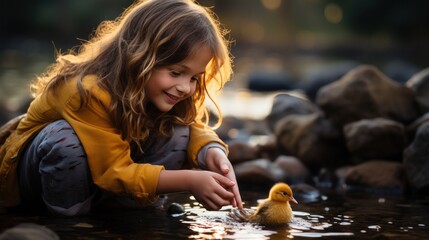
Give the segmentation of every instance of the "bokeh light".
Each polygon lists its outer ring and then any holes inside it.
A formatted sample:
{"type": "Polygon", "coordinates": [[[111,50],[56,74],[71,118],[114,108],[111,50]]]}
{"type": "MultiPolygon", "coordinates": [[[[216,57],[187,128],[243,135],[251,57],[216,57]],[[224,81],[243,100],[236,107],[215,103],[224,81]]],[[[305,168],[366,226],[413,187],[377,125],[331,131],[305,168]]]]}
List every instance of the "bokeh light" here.
{"type": "Polygon", "coordinates": [[[266,9],[271,10],[275,10],[279,8],[282,2],[282,0],[261,0],[261,2],[266,9]]]}
{"type": "Polygon", "coordinates": [[[341,22],[343,17],[343,12],[341,8],[341,7],[336,4],[331,3],[326,6],[324,10],[325,17],[329,22],[334,23],[336,24],[341,22]]]}

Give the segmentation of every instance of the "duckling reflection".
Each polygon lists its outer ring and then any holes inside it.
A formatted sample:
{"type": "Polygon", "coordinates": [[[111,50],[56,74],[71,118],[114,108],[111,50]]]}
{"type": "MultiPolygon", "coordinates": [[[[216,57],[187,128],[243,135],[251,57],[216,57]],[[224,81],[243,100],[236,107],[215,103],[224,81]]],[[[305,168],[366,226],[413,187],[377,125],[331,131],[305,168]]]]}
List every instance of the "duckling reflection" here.
{"type": "Polygon", "coordinates": [[[293,213],[289,202],[294,202],[292,203],[298,204],[298,202],[294,199],[292,191],[289,185],[285,183],[276,183],[270,190],[268,198],[259,203],[258,207],[254,210],[248,209],[233,209],[229,215],[233,219],[237,221],[248,222],[256,223],[264,225],[277,225],[286,224],[290,222],[293,217],[293,213]]]}

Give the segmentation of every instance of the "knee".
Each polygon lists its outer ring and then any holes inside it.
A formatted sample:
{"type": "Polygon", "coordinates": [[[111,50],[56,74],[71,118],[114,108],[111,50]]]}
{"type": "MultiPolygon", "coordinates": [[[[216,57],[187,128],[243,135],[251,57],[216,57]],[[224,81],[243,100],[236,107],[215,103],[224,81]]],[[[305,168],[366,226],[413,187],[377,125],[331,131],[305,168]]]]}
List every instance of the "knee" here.
{"type": "Polygon", "coordinates": [[[36,152],[37,156],[42,160],[41,164],[47,163],[50,164],[57,164],[66,165],[74,164],[81,159],[86,159],[86,155],[83,148],[81,143],[75,132],[71,126],[67,121],[63,120],[59,120],[50,124],[41,131],[40,135],[41,139],[36,139],[37,148],[36,152]]]}

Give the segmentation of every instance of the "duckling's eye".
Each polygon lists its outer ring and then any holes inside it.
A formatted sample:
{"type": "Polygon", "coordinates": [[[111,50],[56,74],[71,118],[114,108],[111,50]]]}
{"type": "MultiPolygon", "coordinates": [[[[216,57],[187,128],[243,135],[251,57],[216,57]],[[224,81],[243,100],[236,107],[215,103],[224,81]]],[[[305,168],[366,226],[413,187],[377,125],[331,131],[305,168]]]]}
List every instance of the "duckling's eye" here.
{"type": "Polygon", "coordinates": [[[285,192],[281,192],[281,193],[283,196],[287,196],[289,195],[285,192]]]}

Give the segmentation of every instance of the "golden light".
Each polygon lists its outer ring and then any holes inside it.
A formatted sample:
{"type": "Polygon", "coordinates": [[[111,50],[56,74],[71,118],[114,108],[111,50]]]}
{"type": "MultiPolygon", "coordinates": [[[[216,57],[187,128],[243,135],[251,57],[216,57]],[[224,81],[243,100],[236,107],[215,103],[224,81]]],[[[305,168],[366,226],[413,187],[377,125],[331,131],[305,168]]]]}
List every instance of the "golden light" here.
{"type": "Polygon", "coordinates": [[[253,43],[258,43],[262,41],[264,39],[265,35],[265,30],[263,26],[260,23],[256,22],[250,22],[242,28],[242,33],[244,38],[253,43]]]}
{"type": "Polygon", "coordinates": [[[341,7],[336,4],[331,3],[326,6],[324,10],[325,17],[327,20],[328,21],[332,23],[340,23],[342,20],[343,16],[343,12],[341,8],[341,7]]]}
{"type": "Polygon", "coordinates": [[[262,5],[269,10],[275,10],[279,8],[281,4],[281,1],[283,0],[261,0],[262,5]]]}

